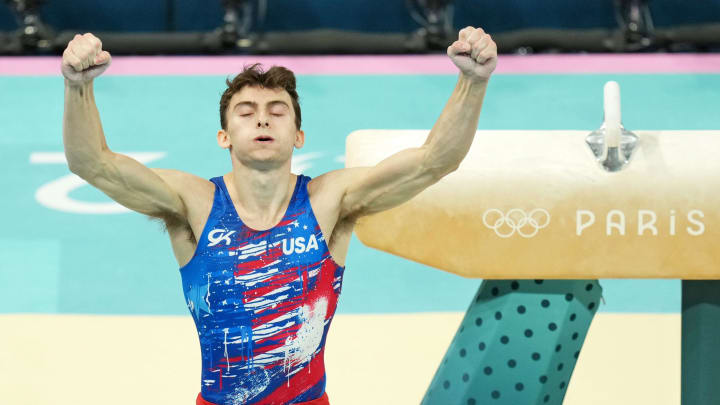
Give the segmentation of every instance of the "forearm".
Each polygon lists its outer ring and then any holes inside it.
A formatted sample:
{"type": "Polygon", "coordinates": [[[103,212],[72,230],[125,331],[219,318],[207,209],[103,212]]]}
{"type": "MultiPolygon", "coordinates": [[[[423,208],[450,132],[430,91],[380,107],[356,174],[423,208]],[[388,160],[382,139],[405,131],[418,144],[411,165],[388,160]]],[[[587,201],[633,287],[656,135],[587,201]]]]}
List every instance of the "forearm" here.
{"type": "Polygon", "coordinates": [[[464,158],[468,152],[476,132],[483,101],[486,92],[488,80],[471,80],[461,74],[454,90],[437,121],[434,125],[423,147],[426,151],[425,156],[425,165],[428,169],[445,173],[454,170],[464,158]]]}
{"type": "Polygon", "coordinates": [[[65,104],[63,122],[63,139],[66,158],[71,171],[79,175],[91,174],[103,157],[108,150],[102,128],[99,114],[95,102],[92,81],[83,84],[75,85],[66,82],[65,89],[65,104]]]}

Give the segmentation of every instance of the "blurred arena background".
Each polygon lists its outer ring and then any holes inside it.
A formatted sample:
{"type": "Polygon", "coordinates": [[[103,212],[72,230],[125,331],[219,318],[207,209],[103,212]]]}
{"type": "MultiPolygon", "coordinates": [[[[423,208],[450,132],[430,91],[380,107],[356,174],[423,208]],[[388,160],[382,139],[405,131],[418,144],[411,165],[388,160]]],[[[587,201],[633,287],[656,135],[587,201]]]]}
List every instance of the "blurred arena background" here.
{"type": "Polygon", "coordinates": [[[444,49],[459,27],[481,25],[496,36],[500,51],[521,53],[579,51],[602,52],[645,51],[704,51],[717,48],[720,35],[720,0],[606,0],[590,2],[555,0],[536,2],[517,0],[498,2],[471,0],[416,0],[374,1],[350,0],[339,2],[328,0],[306,1],[271,0],[161,0],[150,2],[130,0],[124,2],[81,0],[69,2],[46,0],[5,0],[6,7],[0,8],[0,31],[4,31],[0,47],[2,54],[59,53],[77,31],[99,32],[116,54],[167,53],[394,53],[435,51],[444,49]]]}
{"type": "MultiPolygon", "coordinates": [[[[227,155],[214,145],[218,126],[217,107],[225,79],[254,61],[287,66],[296,71],[308,145],[296,153],[293,170],[313,176],[344,166],[344,137],[358,129],[430,129],[451,92],[458,73],[443,53],[460,27],[481,26],[499,43],[499,66],[489,88],[479,127],[485,130],[594,130],[602,122],[602,85],[614,79],[623,87],[623,124],[630,129],[719,129],[720,59],[720,0],[485,1],[473,0],[342,1],[234,0],[102,1],[5,0],[0,3],[0,219],[0,402],[11,404],[192,404],[199,389],[200,359],[196,332],[182,295],[180,277],[167,238],[160,226],[139,215],[119,210],[107,197],[73,179],[64,162],[62,143],[63,84],[59,55],[75,33],[94,32],[114,56],[113,65],[95,84],[96,98],[110,148],[135,156],[149,166],[181,169],[207,178],[230,170],[227,155]]],[[[355,239],[351,242],[343,291],[327,348],[328,392],[334,404],[418,404],[480,281],[466,279],[365,247],[355,239]]],[[[564,403],[569,404],[680,404],[680,280],[602,280],[605,301],[591,327],[564,403]]]]}

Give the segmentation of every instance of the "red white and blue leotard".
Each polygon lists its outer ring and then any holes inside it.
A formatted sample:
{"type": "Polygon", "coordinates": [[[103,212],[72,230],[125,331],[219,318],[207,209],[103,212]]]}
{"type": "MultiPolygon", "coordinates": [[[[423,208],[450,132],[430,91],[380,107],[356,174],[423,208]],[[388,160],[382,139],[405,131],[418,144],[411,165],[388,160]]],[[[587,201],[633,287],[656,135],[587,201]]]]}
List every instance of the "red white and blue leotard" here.
{"type": "Polygon", "coordinates": [[[322,397],[325,388],[324,345],[341,289],[344,269],[333,260],[310,204],[307,188],[310,177],[299,175],[285,217],[274,227],[265,231],[256,231],[246,226],[237,214],[222,177],[211,178],[215,186],[213,207],[198,243],[195,254],[188,264],[180,269],[186,302],[196,324],[202,353],[202,399],[219,405],[262,404],[291,404],[309,401],[322,397]]]}

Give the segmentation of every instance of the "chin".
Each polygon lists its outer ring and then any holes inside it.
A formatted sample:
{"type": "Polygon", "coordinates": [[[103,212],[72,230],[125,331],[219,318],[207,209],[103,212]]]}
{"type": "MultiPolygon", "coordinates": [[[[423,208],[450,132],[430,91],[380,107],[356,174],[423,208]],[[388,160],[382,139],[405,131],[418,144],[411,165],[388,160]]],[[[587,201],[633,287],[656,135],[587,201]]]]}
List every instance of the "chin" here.
{"type": "Polygon", "coordinates": [[[254,153],[242,156],[235,156],[235,159],[245,166],[262,170],[267,170],[281,167],[291,161],[291,156],[281,156],[277,152],[273,153],[254,153]]]}

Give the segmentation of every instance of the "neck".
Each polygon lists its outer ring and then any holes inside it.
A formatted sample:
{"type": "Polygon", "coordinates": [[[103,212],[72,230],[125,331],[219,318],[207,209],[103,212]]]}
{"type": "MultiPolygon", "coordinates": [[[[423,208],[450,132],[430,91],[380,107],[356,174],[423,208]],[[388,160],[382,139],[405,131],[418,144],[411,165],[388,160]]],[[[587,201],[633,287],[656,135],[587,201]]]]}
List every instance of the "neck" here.
{"type": "Polygon", "coordinates": [[[290,166],[289,161],[287,165],[269,170],[258,170],[239,164],[234,164],[232,172],[228,173],[225,177],[229,193],[236,206],[238,213],[245,221],[250,222],[256,226],[270,227],[275,225],[280,220],[286,209],[292,196],[297,176],[290,172],[290,166]]]}

